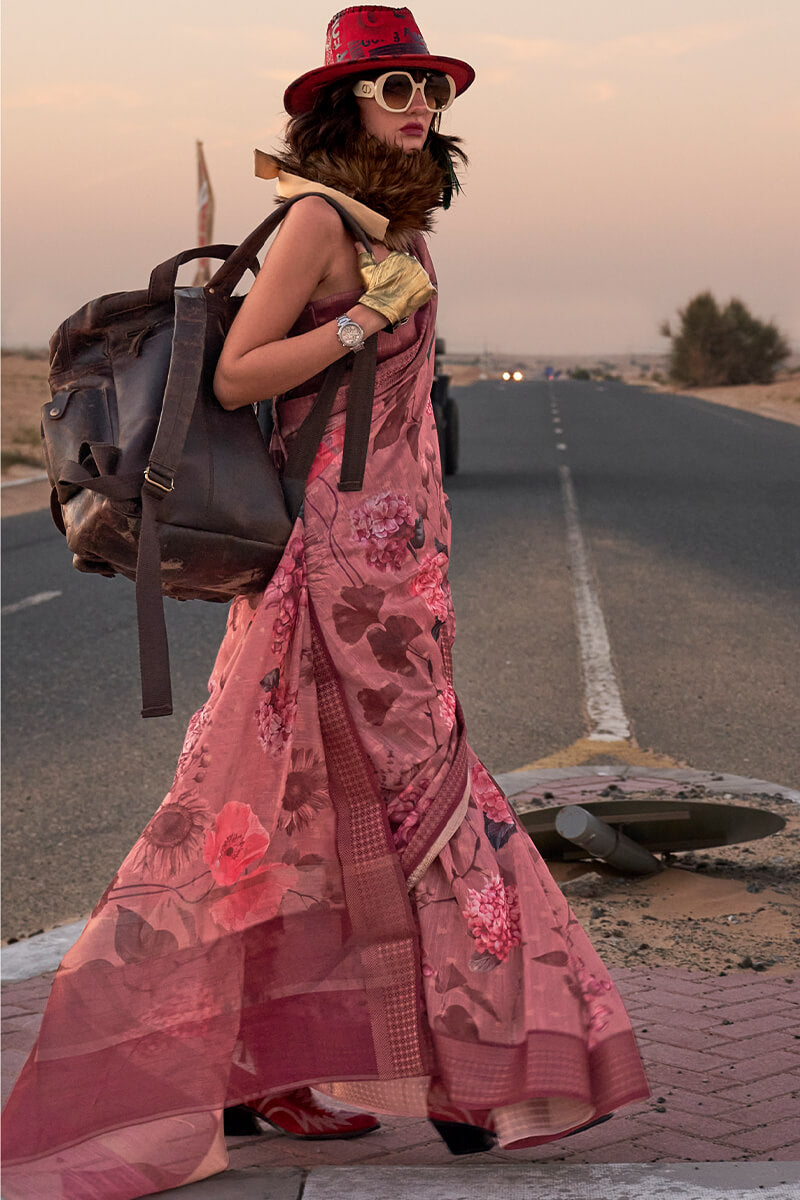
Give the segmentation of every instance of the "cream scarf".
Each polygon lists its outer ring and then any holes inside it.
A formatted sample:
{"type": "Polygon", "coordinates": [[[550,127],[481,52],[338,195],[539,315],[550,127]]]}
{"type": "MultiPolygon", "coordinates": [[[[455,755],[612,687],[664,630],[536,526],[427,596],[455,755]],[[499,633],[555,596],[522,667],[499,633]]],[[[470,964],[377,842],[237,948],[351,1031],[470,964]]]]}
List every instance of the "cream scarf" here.
{"type": "Polygon", "coordinates": [[[291,199],[297,196],[310,193],[326,195],[338,202],[358,223],[370,237],[379,242],[384,242],[389,223],[389,219],[344,193],[335,189],[287,172],[280,167],[278,161],[271,155],[256,148],[255,153],[255,173],[257,177],[268,180],[276,179],[276,195],[282,199],[291,199]]]}

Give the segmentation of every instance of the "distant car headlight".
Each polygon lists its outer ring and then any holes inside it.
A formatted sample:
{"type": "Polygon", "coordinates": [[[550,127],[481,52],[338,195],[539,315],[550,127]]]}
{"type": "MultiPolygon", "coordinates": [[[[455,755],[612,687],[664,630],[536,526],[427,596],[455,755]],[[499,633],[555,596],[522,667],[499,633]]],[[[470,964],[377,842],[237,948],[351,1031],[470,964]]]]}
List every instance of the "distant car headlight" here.
{"type": "Polygon", "coordinates": [[[519,370],[515,370],[512,377],[514,381],[518,382],[523,380],[524,378],[523,372],[519,370]]]}
{"type": "Polygon", "coordinates": [[[509,381],[512,377],[510,372],[505,370],[502,374],[502,379],[505,381],[509,381]]]}

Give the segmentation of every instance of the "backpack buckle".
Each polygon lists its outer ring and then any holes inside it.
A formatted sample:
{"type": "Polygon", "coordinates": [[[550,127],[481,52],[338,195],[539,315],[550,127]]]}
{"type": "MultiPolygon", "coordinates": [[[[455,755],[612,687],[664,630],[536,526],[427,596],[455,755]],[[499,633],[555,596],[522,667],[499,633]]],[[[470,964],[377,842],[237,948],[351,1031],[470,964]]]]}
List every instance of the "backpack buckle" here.
{"type": "Polygon", "coordinates": [[[144,472],[144,477],[147,482],[165,493],[171,493],[174,489],[174,477],[167,471],[161,472],[161,480],[155,477],[154,472],[158,472],[159,468],[151,462],[144,472]]]}

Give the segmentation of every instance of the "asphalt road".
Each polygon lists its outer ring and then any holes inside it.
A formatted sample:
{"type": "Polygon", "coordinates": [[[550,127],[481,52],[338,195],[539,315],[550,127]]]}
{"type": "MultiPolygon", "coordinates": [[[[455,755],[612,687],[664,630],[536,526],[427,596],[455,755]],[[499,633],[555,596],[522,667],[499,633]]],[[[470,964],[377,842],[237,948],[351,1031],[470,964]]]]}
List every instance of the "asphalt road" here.
{"type": "MultiPolygon", "coordinates": [[[[566,463],[572,473],[583,532],[591,554],[623,702],[637,743],[693,767],[724,770],[800,787],[800,429],[688,398],[652,394],[619,385],[569,382],[504,384],[489,381],[457,392],[461,415],[461,471],[447,481],[454,512],[453,590],[459,622],[455,673],[473,744],[494,771],[509,770],[568,747],[586,733],[582,678],[558,467],[566,463]]],[[[83,915],[90,908],[169,786],[187,721],[202,699],[226,616],[224,606],[167,601],[176,714],[169,719],[140,720],[133,587],[125,581],[85,577],[76,572],[47,511],[3,520],[3,606],[52,591],[57,597],[9,613],[4,620],[4,936],[26,933],[83,915]]]]}

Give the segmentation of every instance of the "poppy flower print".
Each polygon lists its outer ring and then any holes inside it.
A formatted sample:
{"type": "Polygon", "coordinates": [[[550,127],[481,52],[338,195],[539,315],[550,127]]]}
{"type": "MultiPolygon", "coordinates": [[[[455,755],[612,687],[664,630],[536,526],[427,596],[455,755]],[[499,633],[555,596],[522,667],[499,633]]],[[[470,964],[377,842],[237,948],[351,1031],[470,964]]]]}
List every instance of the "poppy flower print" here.
{"type": "Polygon", "coordinates": [[[228,801],[217,816],[214,826],[206,834],[204,846],[204,858],[216,883],[222,886],[229,886],[237,881],[246,869],[262,859],[271,842],[269,836],[251,807],[246,804],[235,801],[228,801]]]}
{"type": "Polygon", "coordinates": [[[277,914],[286,893],[297,881],[298,873],[293,866],[282,863],[275,863],[263,866],[245,878],[239,886],[215,902],[211,908],[212,920],[222,928],[231,932],[239,932],[253,925],[273,919],[277,914]]]}

